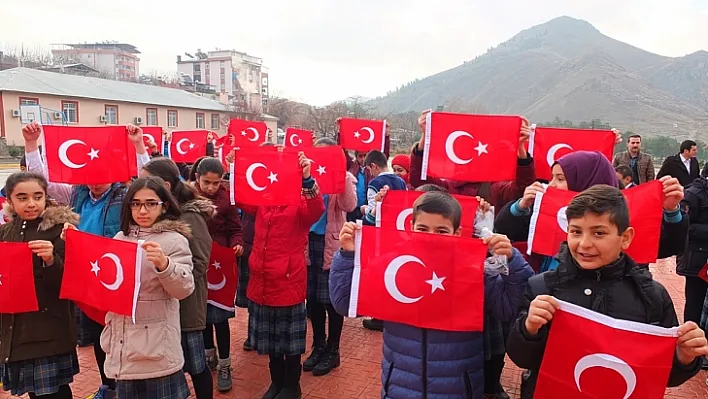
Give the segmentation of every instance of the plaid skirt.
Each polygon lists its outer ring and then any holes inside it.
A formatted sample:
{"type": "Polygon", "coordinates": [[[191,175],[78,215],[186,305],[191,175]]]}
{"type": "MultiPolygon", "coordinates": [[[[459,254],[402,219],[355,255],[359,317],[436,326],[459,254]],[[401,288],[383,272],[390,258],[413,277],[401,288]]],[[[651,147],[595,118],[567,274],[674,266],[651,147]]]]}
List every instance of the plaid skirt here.
{"type": "Polygon", "coordinates": [[[318,302],[326,305],[330,304],[329,283],[329,271],[323,270],[324,262],[325,236],[310,232],[309,237],[309,252],[310,264],[308,267],[308,284],[307,297],[308,301],[318,302]]]}
{"type": "Polygon", "coordinates": [[[227,321],[231,318],[235,318],[235,312],[226,310],[212,305],[207,303],[206,319],[206,323],[211,324],[218,324],[227,321]]]}
{"type": "Polygon", "coordinates": [[[20,396],[30,392],[39,396],[57,393],[62,385],[67,385],[73,382],[73,376],[79,373],[79,363],[76,350],[68,354],[29,360],[6,363],[0,363],[0,376],[3,390],[10,391],[13,396],[20,396]]]}
{"type": "Polygon", "coordinates": [[[196,375],[206,370],[205,345],[202,331],[196,331],[192,332],[181,332],[181,344],[185,362],[184,361],[183,371],[192,375],[196,375]]]}
{"type": "Polygon", "coordinates": [[[116,381],[116,389],[117,397],[121,399],[153,399],[157,398],[164,399],[185,399],[189,397],[190,393],[184,374],[179,372],[168,376],[153,379],[141,380],[120,380],[116,381]]]}
{"type": "Polygon", "coordinates": [[[247,290],[249,279],[249,267],[248,258],[250,255],[250,249],[244,252],[239,261],[238,272],[238,281],[237,286],[236,301],[235,303],[236,307],[247,308],[249,304],[249,301],[247,297],[247,290]]]}
{"type": "Polygon", "coordinates": [[[262,305],[251,302],[249,309],[249,340],[259,354],[280,355],[300,355],[305,353],[307,326],[306,308],[304,303],[292,306],[280,307],[274,307],[262,305]]]}

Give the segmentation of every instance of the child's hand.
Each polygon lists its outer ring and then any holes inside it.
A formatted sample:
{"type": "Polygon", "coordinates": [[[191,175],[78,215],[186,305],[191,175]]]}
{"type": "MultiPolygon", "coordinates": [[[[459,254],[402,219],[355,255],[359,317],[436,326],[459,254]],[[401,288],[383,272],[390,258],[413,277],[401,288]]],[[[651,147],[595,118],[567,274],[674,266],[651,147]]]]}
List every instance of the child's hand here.
{"type": "Polygon", "coordinates": [[[346,222],[340,232],[339,238],[341,249],[345,251],[354,251],[355,247],[354,240],[356,231],[362,228],[355,222],[346,222]]]}
{"type": "Polygon", "coordinates": [[[131,125],[133,124],[130,124],[126,125],[126,130],[128,134],[129,140],[136,146],[137,146],[142,143],[144,143],[143,138],[143,131],[139,126],[131,125]]]}
{"type": "Polygon", "coordinates": [[[555,312],[560,306],[556,299],[554,297],[547,295],[539,295],[531,302],[528,314],[525,321],[525,327],[528,333],[532,336],[536,336],[541,327],[545,325],[551,321],[555,312]]]}
{"type": "Polygon", "coordinates": [[[479,211],[484,214],[485,213],[489,211],[491,207],[491,204],[489,203],[481,197],[480,196],[476,196],[477,201],[478,199],[479,204],[478,211],[479,211]]]}
{"type": "Polygon", "coordinates": [[[524,194],[518,206],[523,210],[529,209],[533,204],[535,200],[537,193],[544,193],[545,189],[542,183],[538,182],[535,182],[529,186],[524,190],[524,194]]]}
{"type": "Polygon", "coordinates": [[[54,256],[53,252],[54,248],[53,243],[49,241],[40,240],[28,241],[28,246],[32,251],[33,253],[42,258],[46,266],[52,266],[54,262],[54,256]]]}
{"type": "Polygon", "coordinates": [[[484,243],[489,246],[490,252],[496,255],[501,255],[506,256],[507,260],[511,258],[513,254],[513,248],[510,241],[507,236],[499,234],[493,234],[483,239],[484,243]]]}
{"type": "Polygon", "coordinates": [[[375,197],[374,197],[376,202],[382,202],[383,200],[390,188],[388,185],[385,185],[380,191],[376,193],[375,197]]]}
{"type": "Polygon", "coordinates": [[[40,136],[42,132],[42,126],[37,121],[33,121],[22,128],[22,134],[25,142],[34,142],[38,141],[40,136]]]}
{"type": "Polygon", "coordinates": [[[236,245],[232,248],[236,257],[241,257],[239,256],[243,255],[244,250],[242,245],[236,245]]]}
{"type": "Polygon", "coordinates": [[[695,322],[689,321],[680,326],[678,332],[679,337],[677,341],[677,358],[681,364],[687,365],[693,362],[695,358],[704,355],[708,355],[708,343],[704,333],[695,322]]]}
{"type": "Polygon", "coordinates": [[[164,271],[167,267],[169,263],[168,259],[165,255],[159,243],[153,242],[146,242],[141,246],[146,252],[147,257],[149,261],[151,261],[160,272],[164,271]]]}
{"type": "Polygon", "coordinates": [[[231,149],[229,153],[226,155],[225,159],[226,161],[229,165],[234,163],[236,149],[231,149]]]}
{"type": "Polygon", "coordinates": [[[680,202],[684,197],[684,189],[683,187],[676,178],[669,176],[665,176],[660,179],[663,186],[663,208],[665,211],[672,212],[676,211],[679,207],[680,202]]]}
{"type": "Polygon", "coordinates": [[[312,176],[310,172],[311,168],[311,162],[304,153],[305,152],[300,151],[298,154],[300,167],[302,168],[303,175],[303,179],[307,179],[312,176]]]}
{"type": "Polygon", "coordinates": [[[64,223],[64,224],[60,237],[62,240],[66,241],[66,232],[69,230],[77,230],[76,226],[70,223],[64,223]]]}

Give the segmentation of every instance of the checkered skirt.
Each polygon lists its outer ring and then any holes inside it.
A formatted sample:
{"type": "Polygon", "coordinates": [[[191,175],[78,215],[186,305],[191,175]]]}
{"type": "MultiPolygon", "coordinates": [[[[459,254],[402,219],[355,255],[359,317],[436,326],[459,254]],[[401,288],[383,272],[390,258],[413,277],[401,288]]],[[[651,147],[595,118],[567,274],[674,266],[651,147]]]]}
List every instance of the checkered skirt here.
{"type": "Polygon", "coordinates": [[[238,269],[238,279],[237,288],[236,299],[235,306],[242,308],[247,308],[249,305],[249,301],[247,297],[247,290],[249,279],[249,264],[248,260],[251,251],[249,247],[247,251],[246,249],[240,259],[238,269]]]}
{"type": "Polygon", "coordinates": [[[181,344],[185,361],[183,368],[183,371],[192,375],[196,375],[206,370],[205,345],[202,331],[196,331],[192,332],[181,332],[181,344]]]}
{"type": "Polygon", "coordinates": [[[235,311],[230,311],[214,306],[210,304],[207,304],[206,317],[206,323],[211,324],[218,324],[226,321],[231,318],[235,318],[235,311]]]}
{"type": "Polygon", "coordinates": [[[262,305],[251,302],[249,309],[249,340],[259,354],[286,355],[300,355],[305,353],[307,326],[306,308],[304,303],[292,306],[280,307],[274,307],[262,305]]]}
{"type": "Polygon", "coordinates": [[[67,385],[73,382],[73,376],[79,373],[79,363],[76,350],[68,354],[29,360],[6,363],[0,363],[0,374],[3,390],[10,391],[13,396],[20,396],[30,392],[39,396],[57,393],[62,385],[67,385]]]}
{"type": "Polygon", "coordinates": [[[324,304],[330,304],[329,283],[329,271],[323,270],[324,262],[325,236],[310,232],[308,246],[309,252],[310,264],[308,267],[308,283],[307,300],[314,301],[324,304]]]}
{"type": "Polygon", "coordinates": [[[185,399],[189,397],[190,393],[185,377],[183,373],[179,372],[168,376],[153,379],[141,380],[120,380],[116,381],[116,385],[117,397],[121,399],[153,399],[157,398],[164,399],[185,399]]]}

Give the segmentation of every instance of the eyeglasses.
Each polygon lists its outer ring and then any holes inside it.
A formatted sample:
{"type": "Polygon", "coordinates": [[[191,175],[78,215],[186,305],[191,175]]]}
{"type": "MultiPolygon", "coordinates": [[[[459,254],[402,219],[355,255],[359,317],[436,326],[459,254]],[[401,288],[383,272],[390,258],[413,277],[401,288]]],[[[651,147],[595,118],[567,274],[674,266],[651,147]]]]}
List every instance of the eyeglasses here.
{"type": "Polygon", "coordinates": [[[163,204],[165,202],[159,201],[151,201],[147,202],[133,201],[130,204],[130,208],[133,210],[139,210],[144,206],[147,211],[151,211],[157,209],[157,207],[163,204]]]}

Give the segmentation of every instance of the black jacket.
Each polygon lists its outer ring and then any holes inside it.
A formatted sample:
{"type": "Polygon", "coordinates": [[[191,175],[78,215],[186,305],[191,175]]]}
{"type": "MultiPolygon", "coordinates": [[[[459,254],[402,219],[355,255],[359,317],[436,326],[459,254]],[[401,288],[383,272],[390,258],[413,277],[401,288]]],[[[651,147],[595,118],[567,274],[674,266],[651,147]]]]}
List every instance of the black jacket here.
{"type": "MultiPolygon", "coordinates": [[[[560,264],[557,269],[543,274],[548,294],[567,302],[619,319],[655,324],[668,328],[678,326],[679,322],[671,299],[665,288],[653,279],[647,267],[638,266],[629,256],[623,255],[614,263],[597,270],[584,270],[579,267],[570,254],[568,249],[564,244],[559,255],[560,264]],[[591,289],[592,295],[586,295],[585,289],[591,289]]],[[[520,316],[513,326],[507,342],[507,353],[515,364],[530,371],[522,386],[521,399],[532,399],[538,373],[544,354],[550,324],[542,328],[536,337],[531,337],[525,328],[525,321],[530,303],[534,298],[531,292],[531,288],[527,288],[520,316]]],[[[700,357],[691,364],[686,366],[680,364],[675,357],[667,386],[671,387],[680,385],[694,376],[700,371],[700,357]]]]}
{"type": "Polygon", "coordinates": [[[684,276],[697,276],[704,265],[708,260],[708,180],[703,178],[695,179],[690,186],[685,189],[684,198],[681,203],[682,209],[687,213],[690,220],[690,226],[688,232],[688,238],[685,243],[684,252],[677,257],[677,274],[684,276]]]}
{"type": "Polygon", "coordinates": [[[700,171],[700,167],[697,158],[692,158],[690,162],[690,175],[681,159],[680,154],[676,155],[670,156],[665,159],[658,173],[656,178],[659,179],[664,176],[671,176],[677,178],[682,186],[687,186],[695,179],[699,177],[700,171]]]}

